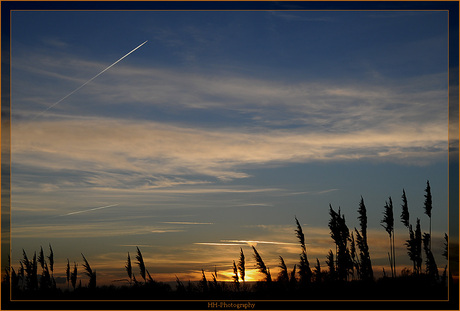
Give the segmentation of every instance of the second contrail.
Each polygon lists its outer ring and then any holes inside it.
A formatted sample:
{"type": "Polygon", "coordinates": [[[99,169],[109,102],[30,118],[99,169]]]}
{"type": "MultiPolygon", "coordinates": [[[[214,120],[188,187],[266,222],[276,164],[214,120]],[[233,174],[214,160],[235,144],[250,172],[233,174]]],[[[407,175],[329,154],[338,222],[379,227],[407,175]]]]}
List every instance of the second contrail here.
{"type": "Polygon", "coordinates": [[[48,107],[40,113],[37,116],[37,117],[47,111],[61,102],[79,90],[99,76],[122,60],[148,42],[148,40],[146,40],[146,41],[139,45],[135,48],[116,61],[106,68],[90,79],[74,90],[67,95],[62,98],[58,101],[48,107]]]}
{"type": "Polygon", "coordinates": [[[115,204],[104,206],[94,208],[80,211],[73,212],[61,215],[58,216],[67,216],[82,213],[93,211],[97,210],[112,207],[120,205],[118,204],[119,203],[115,204]]]}

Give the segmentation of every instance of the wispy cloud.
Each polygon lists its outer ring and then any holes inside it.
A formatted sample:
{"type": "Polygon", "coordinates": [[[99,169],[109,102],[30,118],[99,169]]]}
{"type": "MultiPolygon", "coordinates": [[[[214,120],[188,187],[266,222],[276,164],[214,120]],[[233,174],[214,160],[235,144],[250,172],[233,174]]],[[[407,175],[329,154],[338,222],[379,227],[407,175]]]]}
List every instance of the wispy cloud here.
{"type": "Polygon", "coordinates": [[[37,232],[40,232],[40,237],[49,239],[52,238],[93,238],[110,237],[131,236],[142,235],[147,236],[153,234],[162,234],[167,233],[182,232],[186,231],[183,227],[160,225],[135,224],[125,221],[104,220],[87,223],[45,223],[47,224],[15,223],[12,227],[11,234],[16,239],[25,239],[37,236],[37,232]]]}
{"type": "Polygon", "coordinates": [[[108,205],[94,208],[78,211],[67,213],[68,214],[59,215],[60,217],[65,216],[73,215],[83,213],[99,210],[116,206],[120,205],[118,203],[116,204],[108,205]]]}
{"type": "Polygon", "coordinates": [[[161,223],[170,224],[187,225],[211,225],[215,223],[211,223],[195,222],[178,221],[174,222],[163,222],[161,223]]]}
{"type": "Polygon", "coordinates": [[[272,11],[274,12],[270,12],[270,15],[274,17],[289,21],[300,22],[333,22],[335,18],[333,18],[330,13],[329,16],[320,16],[316,17],[310,16],[303,14],[298,14],[298,12],[292,11],[272,11]]]}
{"type": "MultiPolygon", "coordinates": [[[[447,98],[445,74],[435,74],[394,82],[381,79],[378,85],[366,82],[310,81],[287,82],[240,76],[231,72],[224,75],[187,73],[159,68],[141,68],[122,65],[105,74],[104,79],[96,81],[80,95],[88,96],[88,105],[96,104],[122,113],[123,117],[84,117],[89,106],[80,102],[80,114],[67,115],[62,113],[66,107],[49,112],[48,118],[34,122],[19,120],[13,126],[12,148],[14,165],[58,171],[67,170],[93,172],[84,176],[85,186],[96,187],[100,190],[123,189],[177,191],[181,192],[198,190],[175,190],[179,187],[214,183],[216,179],[223,181],[250,177],[246,168],[264,165],[280,165],[318,161],[345,161],[362,160],[394,162],[413,165],[424,165],[445,158],[447,148],[447,98]],[[212,113],[226,116],[229,121],[225,127],[209,127],[205,117],[195,121],[161,122],[135,119],[143,116],[133,115],[128,121],[133,105],[143,108],[153,107],[161,111],[171,109],[212,113]]],[[[105,64],[81,60],[72,56],[56,59],[37,54],[28,60],[21,58],[14,63],[15,69],[79,85],[96,68],[104,68],[105,64]],[[74,73],[65,75],[66,70],[72,72],[68,66],[81,70],[76,79],[74,73]]],[[[13,117],[30,115],[27,97],[35,103],[37,98],[19,94],[13,117]]],[[[45,191],[58,191],[55,184],[43,184],[45,191]]],[[[27,90],[30,82],[21,80],[20,90],[27,90]]],[[[42,89],[34,89],[35,96],[41,97],[42,89]]],[[[200,188],[209,192],[222,190],[200,188]]]]}
{"type": "Polygon", "coordinates": [[[238,245],[257,246],[258,244],[279,245],[299,245],[296,243],[286,242],[272,241],[250,240],[222,240],[219,242],[201,242],[193,243],[199,245],[221,246],[231,246],[238,245]]]}
{"type": "MultiPolygon", "coordinates": [[[[354,131],[366,128],[382,129],[395,125],[415,125],[421,121],[429,123],[447,121],[447,73],[432,74],[398,80],[381,78],[376,81],[331,80],[325,81],[298,80],[294,81],[273,80],[239,75],[232,72],[200,73],[181,72],[160,68],[143,68],[121,65],[107,73],[102,80],[96,81],[81,94],[88,96],[88,106],[80,102],[81,109],[89,109],[94,102],[100,105],[120,108],[128,103],[142,107],[154,107],[163,111],[172,107],[181,109],[204,110],[228,114],[234,112],[246,115],[259,126],[306,126],[316,131],[354,131]]],[[[57,81],[67,81],[79,86],[96,68],[103,68],[107,65],[79,59],[72,55],[57,59],[44,55],[29,55],[14,62],[15,69],[34,73],[38,76],[52,78],[57,81]],[[79,72],[75,73],[77,67],[79,72]]],[[[13,89],[18,89],[17,101],[20,108],[25,103],[37,104],[37,97],[52,95],[55,91],[44,88],[33,88],[41,79],[31,81],[24,79],[13,89]],[[20,90],[32,88],[31,94],[22,94],[20,90]]],[[[53,102],[63,94],[56,94],[53,102]]]]}
{"type": "Polygon", "coordinates": [[[263,203],[241,203],[243,204],[238,204],[233,206],[244,207],[264,207],[273,206],[273,204],[263,203]]]}
{"type": "MultiPolygon", "coordinates": [[[[419,125],[409,128],[394,126],[384,131],[368,130],[335,134],[278,130],[248,133],[237,130],[209,130],[169,125],[156,122],[100,118],[94,118],[89,120],[71,120],[48,122],[30,122],[28,127],[13,128],[12,150],[14,166],[60,171],[85,171],[84,181],[89,187],[130,188],[176,192],[243,192],[274,191],[275,189],[258,190],[201,188],[201,190],[170,188],[174,186],[205,184],[216,180],[227,180],[250,177],[244,170],[255,166],[272,164],[305,163],[315,161],[333,161],[370,160],[422,165],[443,159],[447,151],[447,128],[432,124],[419,125]],[[191,176],[208,176],[215,180],[197,179],[191,176]]],[[[54,188],[47,185],[48,192],[54,188]]]]}
{"type": "Polygon", "coordinates": [[[185,230],[175,229],[157,229],[149,231],[152,233],[163,233],[178,232],[182,232],[185,230]]]}
{"type": "Polygon", "coordinates": [[[200,245],[218,246],[233,246],[237,245],[242,246],[247,244],[245,243],[240,244],[236,243],[228,243],[210,242],[198,242],[193,244],[200,245]]]}
{"type": "Polygon", "coordinates": [[[222,240],[222,242],[241,243],[245,243],[249,245],[265,244],[280,245],[297,245],[297,243],[284,242],[268,241],[250,240],[222,240]]]}
{"type": "Polygon", "coordinates": [[[43,43],[48,45],[52,47],[53,48],[66,48],[70,45],[67,42],[59,38],[53,37],[44,37],[42,40],[43,43]]]}
{"type": "Polygon", "coordinates": [[[336,191],[341,190],[339,189],[326,189],[326,190],[308,191],[296,192],[284,194],[287,196],[296,195],[302,195],[306,194],[313,195],[320,195],[336,191]]]}

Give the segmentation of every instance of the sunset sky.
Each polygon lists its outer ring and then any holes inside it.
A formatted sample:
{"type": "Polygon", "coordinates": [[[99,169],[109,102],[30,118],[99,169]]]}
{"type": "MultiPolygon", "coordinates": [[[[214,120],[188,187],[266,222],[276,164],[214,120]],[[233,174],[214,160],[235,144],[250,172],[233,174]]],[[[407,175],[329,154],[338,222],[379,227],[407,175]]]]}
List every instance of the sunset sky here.
{"type": "Polygon", "coordinates": [[[371,258],[376,274],[390,270],[387,257],[388,236],[381,224],[385,202],[391,195],[395,214],[397,266],[412,268],[404,244],[409,234],[400,219],[403,187],[407,194],[411,224],[420,218],[423,232],[429,232],[429,219],[423,208],[426,183],[429,179],[433,198],[433,251],[441,269],[447,264],[441,255],[444,234],[448,229],[448,15],[445,11],[42,11],[13,11],[11,17],[12,88],[11,133],[11,224],[13,267],[18,265],[23,249],[30,255],[51,243],[56,257],[56,276],[64,276],[66,261],[82,263],[81,252],[98,274],[98,283],[126,278],[124,267],[128,251],[133,257],[138,245],[154,280],[199,280],[202,268],[209,273],[216,268],[222,279],[231,280],[231,266],[242,248],[246,255],[249,280],[264,279],[256,270],[250,246],[254,245],[275,276],[281,254],[290,269],[299,261],[300,248],[295,235],[295,215],[303,226],[311,266],[319,259],[324,267],[328,250],[335,248],[328,229],[329,203],[336,209],[340,206],[350,229],[359,228],[357,208],[362,195],[367,207],[371,258]],[[147,43],[67,98],[60,100],[148,39],[147,43]]]}

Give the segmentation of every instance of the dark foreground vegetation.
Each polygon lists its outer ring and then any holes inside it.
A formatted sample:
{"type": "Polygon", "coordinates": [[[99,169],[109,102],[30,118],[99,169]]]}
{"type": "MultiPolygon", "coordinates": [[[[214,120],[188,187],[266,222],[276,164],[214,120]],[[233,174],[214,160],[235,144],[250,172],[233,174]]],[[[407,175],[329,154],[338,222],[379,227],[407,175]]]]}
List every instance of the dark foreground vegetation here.
{"type": "MultiPolygon", "coordinates": [[[[233,282],[221,282],[213,283],[209,281],[205,289],[202,282],[191,282],[183,287],[179,286],[173,287],[166,283],[156,282],[127,286],[100,286],[92,288],[84,286],[69,290],[60,288],[38,289],[34,291],[18,289],[12,292],[12,300],[216,300],[349,300],[448,300],[448,286],[439,282],[434,282],[425,275],[415,276],[411,275],[394,278],[387,277],[368,282],[357,280],[345,282],[327,281],[303,285],[298,283],[289,286],[278,281],[269,283],[261,282],[248,283],[238,289],[233,282]]],[[[7,286],[2,286],[4,297],[8,297],[7,286]]],[[[451,279],[451,292],[455,287],[458,295],[458,285],[453,284],[451,279]]]]}
{"type": "MultiPolygon", "coordinates": [[[[23,258],[16,269],[11,264],[2,282],[2,300],[10,297],[14,300],[208,300],[212,299],[229,300],[401,300],[446,300],[453,297],[458,297],[458,280],[454,282],[447,265],[439,269],[431,251],[431,232],[422,234],[419,218],[414,228],[410,222],[406,193],[403,189],[400,220],[408,230],[408,238],[405,244],[408,255],[413,264],[412,268],[397,272],[394,239],[394,212],[392,198],[385,202],[381,224],[388,234],[389,239],[388,264],[388,271],[383,270],[383,278],[375,278],[367,240],[367,213],[363,197],[359,202],[358,215],[360,227],[350,231],[340,210],[329,206],[329,226],[331,237],[335,244],[335,250],[331,249],[325,257],[327,266],[324,270],[317,257],[312,266],[307,255],[306,239],[299,221],[295,217],[296,227],[294,231],[299,243],[299,261],[289,270],[283,258],[279,256],[279,275],[273,276],[256,248],[252,246],[253,258],[262,280],[258,282],[247,282],[246,278],[247,260],[242,248],[232,264],[233,274],[233,282],[220,281],[217,269],[211,272],[211,277],[202,269],[202,280],[184,283],[177,276],[175,286],[154,280],[144,263],[143,255],[138,247],[134,260],[128,252],[125,267],[127,277],[123,286],[97,286],[96,272],[83,254],[81,268],[75,261],[72,265],[68,259],[65,272],[66,282],[65,287],[57,287],[54,275],[54,253],[50,244],[47,257],[42,248],[30,258],[23,250],[23,258]],[[83,272],[86,276],[84,285],[79,275],[83,272]]],[[[432,206],[430,185],[427,181],[425,200],[425,213],[431,221],[431,212],[432,206]]],[[[445,237],[443,256],[448,262],[449,246],[447,233],[445,237]]]]}

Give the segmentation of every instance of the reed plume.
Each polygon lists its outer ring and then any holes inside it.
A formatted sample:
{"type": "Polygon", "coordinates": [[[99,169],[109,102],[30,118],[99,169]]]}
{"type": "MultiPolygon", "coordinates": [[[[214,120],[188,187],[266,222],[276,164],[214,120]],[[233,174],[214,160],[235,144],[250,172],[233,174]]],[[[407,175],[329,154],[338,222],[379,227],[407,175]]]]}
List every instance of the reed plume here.
{"type": "Polygon", "coordinates": [[[232,275],[233,280],[236,285],[237,289],[239,289],[239,282],[238,269],[236,264],[234,260],[233,263],[233,277],[232,275]]]}
{"type": "Polygon", "coordinates": [[[70,279],[70,264],[69,259],[67,259],[66,274],[66,279],[68,286],[69,289],[70,279]]]}
{"type": "Polygon", "coordinates": [[[298,238],[301,245],[301,250],[299,268],[299,272],[300,280],[303,284],[308,283],[310,283],[312,274],[307,256],[305,241],[305,237],[301,226],[297,218],[295,217],[297,228],[295,231],[296,233],[296,237],[298,238]]]}
{"type": "Polygon", "coordinates": [[[281,268],[280,272],[278,276],[278,281],[283,282],[288,282],[289,280],[289,278],[288,269],[282,256],[279,256],[280,262],[280,263],[279,267],[281,268]]]}
{"type": "Polygon", "coordinates": [[[269,269],[266,266],[263,260],[259,254],[254,246],[252,246],[252,247],[254,251],[254,257],[256,261],[256,266],[261,273],[265,275],[266,279],[266,282],[271,282],[271,277],[269,269]]]}
{"type": "Polygon", "coordinates": [[[175,275],[176,279],[177,287],[177,291],[181,293],[185,292],[185,287],[182,281],[181,282],[177,275],[175,275]]]}
{"type": "Polygon", "coordinates": [[[332,279],[335,279],[336,277],[336,271],[335,267],[336,267],[334,259],[334,255],[332,250],[329,250],[329,251],[326,258],[326,263],[329,269],[329,274],[332,279]]]}
{"type": "Polygon", "coordinates": [[[26,288],[30,290],[36,290],[38,287],[37,266],[37,261],[36,252],[34,252],[34,256],[32,260],[29,260],[26,253],[24,249],[23,250],[23,258],[22,262],[24,266],[26,284],[26,288]]]}
{"type": "MultiPolygon", "coordinates": [[[[356,251],[356,245],[354,237],[354,233],[352,231],[351,235],[350,244],[350,254],[353,267],[356,269],[357,273],[359,276],[360,266],[358,255],[356,251]]],[[[353,279],[354,277],[354,271],[353,273],[353,279]]],[[[355,229],[356,231],[356,228],[355,229]]]]}
{"type": "Polygon", "coordinates": [[[373,271],[372,266],[367,239],[367,213],[366,208],[363,197],[361,195],[361,200],[359,204],[358,212],[359,216],[358,217],[360,224],[361,229],[359,232],[355,227],[356,239],[356,244],[359,249],[359,259],[357,264],[355,264],[360,279],[365,280],[373,280],[373,271]]]}
{"type": "Polygon", "coordinates": [[[408,228],[409,228],[409,216],[408,203],[405,191],[403,188],[402,201],[403,201],[402,208],[401,216],[400,217],[403,224],[408,228]]]}
{"type": "Polygon", "coordinates": [[[137,248],[137,253],[136,258],[138,262],[137,263],[139,266],[141,276],[144,280],[144,283],[153,283],[154,281],[149,272],[146,268],[144,262],[142,254],[138,247],[137,248]]]}
{"type": "Polygon", "coordinates": [[[430,247],[431,243],[430,239],[431,240],[430,234],[424,233],[423,236],[423,246],[425,251],[426,257],[426,262],[425,260],[426,266],[426,273],[437,280],[439,278],[439,274],[436,262],[432,252],[431,251],[430,247]]]}
{"type": "Polygon", "coordinates": [[[200,282],[200,286],[201,286],[203,292],[206,293],[208,292],[208,284],[205,274],[204,270],[202,268],[201,272],[202,270],[202,278],[200,282]]]}
{"type": "Polygon", "coordinates": [[[417,218],[415,234],[415,239],[414,244],[415,242],[416,260],[417,268],[419,272],[421,272],[422,262],[422,235],[420,223],[420,219],[417,218]]]}
{"type": "Polygon", "coordinates": [[[136,258],[138,262],[137,263],[139,266],[141,276],[144,280],[145,283],[146,281],[146,270],[144,262],[141,251],[140,251],[138,247],[137,248],[137,253],[136,258]]]}
{"type": "Polygon", "coordinates": [[[297,226],[297,229],[295,230],[296,234],[297,239],[298,238],[301,245],[302,250],[306,251],[305,241],[305,237],[301,226],[297,218],[295,217],[296,222],[297,226]]]}
{"type": "MultiPolygon", "coordinates": [[[[432,206],[432,201],[431,190],[430,186],[429,181],[427,181],[427,185],[425,190],[426,194],[424,195],[425,199],[424,206],[426,216],[427,214],[428,216],[430,221],[429,230],[429,234],[431,238],[431,223],[432,216],[431,218],[432,212],[431,214],[432,206]]],[[[429,241],[429,248],[431,252],[431,239],[429,241]]]]}
{"type": "Polygon", "coordinates": [[[350,234],[349,230],[346,224],[345,216],[341,214],[339,206],[338,212],[334,211],[331,204],[329,206],[330,208],[329,213],[331,217],[328,224],[331,232],[331,237],[334,241],[336,245],[336,272],[337,276],[340,281],[344,281],[348,279],[349,270],[353,268],[352,262],[348,246],[347,245],[349,240],[350,234]]]}
{"type": "Polygon", "coordinates": [[[49,263],[49,267],[52,274],[53,276],[54,272],[54,255],[53,250],[51,246],[51,244],[49,244],[50,251],[50,255],[48,257],[49,263]]]}
{"type": "Polygon", "coordinates": [[[74,268],[72,273],[71,274],[71,278],[70,276],[72,286],[74,290],[75,290],[77,278],[77,265],[74,261],[74,268]]]}
{"type": "Polygon", "coordinates": [[[388,201],[385,202],[384,211],[384,217],[381,222],[381,224],[385,229],[388,234],[389,234],[390,246],[389,258],[392,277],[395,277],[395,261],[394,238],[394,224],[393,209],[392,200],[390,196],[388,201]]]}
{"type": "Polygon", "coordinates": [[[218,282],[218,280],[217,269],[215,265],[214,273],[212,273],[213,280],[211,284],[211,288],[215,291],[220,289],[218,282]]]}
{"type": "Polygon", "coordinates": [[[133,275],[132,272],[132,268],[130,256],[129,251],[128,253],[127,262],[125,266],[129,279],[130,284],[132,284],[133,275]]]}
{"type": "MultiPolygon", "coordinates": [[[[444,249],[442,255],[448,262],[449,253],[449,249],[448,236],[446,232],[444,235],[445,242],[444,243],[444,249]]],[[[447,276],[448,264],[446,264],[442,275],[442,283],[445,284],[447,280],[447,276]]]]}
{"type": "Polygon", "coordinates": [[[40,249],[39,255],[37,259],[37,262],[41,264],[40,265],[43,271],[44,269],[45,261],[43,249],[41,246],[40,249]]]}
{"type": "Polygon", "coordinates": [[[448,240],[448,236],[446,232],[444,235],[445,242],[444,243],[444,247],[442,255],[447,261],[448,259],[449,247],[448,240]]]}
{"type": "Polygon", "coordinates": [[[84,260],[83,266],[85,270],[85,273],[90,279],[88,287],[93,289],[96,288],[96,271],[93,271],[90,266],[90,265],[87,260],[83,254],[81,254],[84,260]]]}
{"type": "Polygon", "coordinates": [[[319,283],[322,281],[322,274],[320,262],[318,258],[316,258],[316,260],[317,264],[316,264],[314,273],[315,275],[315,280],[318,284],[319,283]]]}
{"type": "Polygon", "coordinates": [[[238,264],[238,268],[240,275],[241,278],[244,283],[245,281],[245,257],[242,248],[240,248],[240,258],[238,264]]]}
{"type": "Polygon", "coordinates": [[[148,270],[146,268],[146,272],[148,279],[148,283],[153,283],[154,281],[150,274],[148,270]]]}

